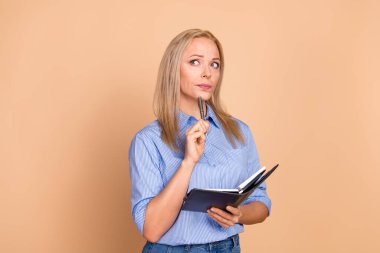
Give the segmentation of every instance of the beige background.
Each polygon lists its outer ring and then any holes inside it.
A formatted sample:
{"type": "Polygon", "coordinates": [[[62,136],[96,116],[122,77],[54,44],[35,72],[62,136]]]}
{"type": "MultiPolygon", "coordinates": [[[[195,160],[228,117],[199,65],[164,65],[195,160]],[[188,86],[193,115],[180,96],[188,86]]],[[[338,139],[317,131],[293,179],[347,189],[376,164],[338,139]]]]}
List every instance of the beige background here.
{"type": "Polygon", "coordinates": [[[265,223],[247,227],[241,238],[243,252],[292,252],[380,252],[380,210],[380,158],[378,144],[380,140],[380,74],[380,2],[336,0],[308,1],[299,0],[281,1],[116,1],[75,0],[71,1],[4,1],[0,1],[0,201],[0,252],[9,253],[24,252],[53,253],[139,252],[144,242],[134,225],[130,213],[130,186],[128,164],[128,150],[132,135],[155,118],[151,106],[158,64],[166,46],[174,36],[185,29],[197,27],[211,30],[223,43],[226,57],[226,70],[223,92],[224,104],[229,112],[249,124],[255,137],[262,163],[269,166],[279,162],[280,168],[268,182],[268,191],[273,202],[271,217],[265,223]]]}

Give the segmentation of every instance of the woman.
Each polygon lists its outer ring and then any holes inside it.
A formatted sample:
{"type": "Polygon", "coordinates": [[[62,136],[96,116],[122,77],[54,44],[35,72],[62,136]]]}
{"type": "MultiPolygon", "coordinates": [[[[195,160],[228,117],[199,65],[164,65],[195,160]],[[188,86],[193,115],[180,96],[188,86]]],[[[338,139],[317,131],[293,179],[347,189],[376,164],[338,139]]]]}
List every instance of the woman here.
{"type": "Polygon", "coordinates": [[[220,42],[209,31],[190,29],[179,34],[170,43],[165,52],[160,64],[155,94],[155,112],[158,119],[138,132],[132,141],[129,153],[132,190],[132,212],[134,220],[139,230],[147,240],[143,252],[240,252],[238,233],[243,232],[243,224],[254,224],[264,221],[269,214],[271,202],[266,193],[265,184],[261,185],[239,208],[227,207],[228,212],[215,208],[208,209],[208,213],[181,211],[184,195],[193,188],[234,188],[258,170],[260,165],[254,141],[248,126],[241,121],[229,115],[221,108],[220,93],[224,67],[223,51],[220,42]],[[201,120],[198,104],[198,97],[205,101],[203,105],[206,116],[201,120]]]}

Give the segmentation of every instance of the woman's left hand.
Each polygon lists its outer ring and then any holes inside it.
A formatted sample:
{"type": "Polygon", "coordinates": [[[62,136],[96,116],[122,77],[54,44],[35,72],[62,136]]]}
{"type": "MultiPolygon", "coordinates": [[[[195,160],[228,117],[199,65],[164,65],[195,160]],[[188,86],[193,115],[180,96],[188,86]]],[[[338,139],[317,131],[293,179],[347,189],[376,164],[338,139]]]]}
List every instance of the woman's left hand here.
{"type": "Polygon", "coordinates": [[[228,228],[234,225],[239,222],[239,220],[242,215],[242,213],[239,207],[236,208],[231,206],[227,206],[226,208],[230,213],[224,211],[220,209],[213,207],[211,208],[207,211],[210,217],[213,219],[224,228],[228,228]]]}

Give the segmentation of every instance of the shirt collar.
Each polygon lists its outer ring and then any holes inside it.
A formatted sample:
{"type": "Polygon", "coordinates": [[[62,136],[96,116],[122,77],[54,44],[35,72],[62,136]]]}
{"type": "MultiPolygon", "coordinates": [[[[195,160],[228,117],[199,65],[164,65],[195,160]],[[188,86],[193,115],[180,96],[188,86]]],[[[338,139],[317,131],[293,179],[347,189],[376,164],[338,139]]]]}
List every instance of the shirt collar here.
{"type": "MultiPolygon", "coordinates": [[[[190,120],[193,118],[196,122],[196,118],[194,116],[186,114],[181,111],[179,111],[179,117],[178,115],[179,123],[179,130],[182,131],[186,126],[188,129],[190,122],[190,120]]],[[[222,126],[214,112],[211,107],[206,102],[206,109],[207,113],[205,119],[205,120],[209,120],[210,122],[218,128],[220,129],[222,126]]]]}

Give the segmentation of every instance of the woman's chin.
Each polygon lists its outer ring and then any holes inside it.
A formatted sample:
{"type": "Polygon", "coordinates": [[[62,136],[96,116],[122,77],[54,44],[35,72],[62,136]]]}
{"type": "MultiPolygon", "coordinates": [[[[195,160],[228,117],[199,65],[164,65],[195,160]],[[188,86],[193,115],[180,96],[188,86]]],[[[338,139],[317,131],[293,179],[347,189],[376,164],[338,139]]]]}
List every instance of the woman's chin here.
{"type": "Polygon", "coordinates": [[[187,94],[181,93],[180,95],[180,99],[198,101],[198,98],[201,97],[203,101],[207,101],[212,98],[212,93],[206,92],[193,92],[195,93],[187,94]]]}
{"type": "Polygon", "coordinates": [[[212,96],[212,94],[210,93],[203,92],[199,94],[198,95],[196,98],[197,100],[199,96],[200,97],[201,97],[203,101],[208,101],[212,96]]]}

